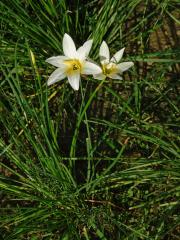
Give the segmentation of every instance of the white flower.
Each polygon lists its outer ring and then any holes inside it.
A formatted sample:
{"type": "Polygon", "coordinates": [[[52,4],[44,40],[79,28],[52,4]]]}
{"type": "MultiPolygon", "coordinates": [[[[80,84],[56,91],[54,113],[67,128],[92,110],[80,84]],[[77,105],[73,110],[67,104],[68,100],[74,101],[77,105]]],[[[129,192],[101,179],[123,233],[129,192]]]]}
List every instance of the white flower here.
{"type": "Polygon", "coordinates": [[[120,50],[110,59],[110,54],[108,46],[105,41],[103,41],[100,47],[100,51],[99,52],[102,69],[102,73],[93,75],[95,79],[103,80],[104,79],[107,77],[114,79],[122,79],[122,77],[120,76],[123,72],[127,70],[134,65],[133,62],[123,62],[118,64],[118,63],[121,59],[125,48],[124,48],[120,50]]]}
{"type": "Polygon", "coordinates": [[[86,61],[86,57],[87,58],[91,48],[92,44],[93,41],[91,40],[86,41],[81,47],[76,50],[76,48],[74,42],[71,37],[67,34],[65,32],[63,39],[63,51],[65,56],[58,56],[49,58],[45,61],[47,62],[57,67],[57,68],[50,76],[47,84],[50,85],[54,83],[67,77],[70,84],[74,90],[78,90],[79,88],[80,76],[82,74],[91,75],[95,74],[99,74],[103,71],[102,70],[99,66],[91,62],[86,61]]]}

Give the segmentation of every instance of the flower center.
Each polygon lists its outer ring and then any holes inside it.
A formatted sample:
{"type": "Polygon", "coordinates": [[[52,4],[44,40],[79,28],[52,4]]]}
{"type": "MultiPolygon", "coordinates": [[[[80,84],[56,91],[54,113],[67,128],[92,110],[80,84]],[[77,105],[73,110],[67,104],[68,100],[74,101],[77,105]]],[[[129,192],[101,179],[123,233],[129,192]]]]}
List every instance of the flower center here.
{"type": "Polygon", "coordinates": [[[117,69],[116,64],[112,63],[107,63],[109,64],[102,64],[102,66],[103,74],[107,76],[110,74],[115,73],[117,73],[117,69]]]}
{"type": "Polygon", "coordinates": [[[71,75],[77,73],[81,71],[82,67],[82,65],[80,61],[76,59],[72,59],[74,60],[65,60],[64,62],[67,67],[67,71],[66,69],[67,74],[71,75]]]}

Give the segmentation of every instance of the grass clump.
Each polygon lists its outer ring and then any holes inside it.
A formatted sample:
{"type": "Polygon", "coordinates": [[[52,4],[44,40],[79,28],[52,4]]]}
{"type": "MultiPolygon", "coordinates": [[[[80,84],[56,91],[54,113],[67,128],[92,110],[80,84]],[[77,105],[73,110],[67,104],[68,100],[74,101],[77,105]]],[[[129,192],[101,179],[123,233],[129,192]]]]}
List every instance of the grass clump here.
{"type": "Polygon", "coordinates": [[[123,1],[112,0],[98,1],[32,1],[2,0],[0,5],[1,17],[1,50],[0,119],[1,125],[0,136],[0,185],[1,189],[0,220],[0,229],[1,239],[7,240],[14,239],[61,239],[65,240],[72,239],[129,239],[164,239],[174,240],[179,239],[179,159],[179,141],[178,74],[179,70],[178,21],[177,1],[123,1]],[[79,46],[89,38],[93,38],[94,42],[91,54],[98,62],[98,51],[102,40],[106,40],[113,53],[126,45],[126,55],[123,60],[135,62],[135,67],[123,76],[123,80],[106,80],[101,83],[89,76],[81,81],[81,91],[74,92],[64,80],[48,88],[46,83],[49,75],[54,68],[45,63],[45,59],[51,56],[62,54],[62,38],[65,32],[70,34],[79,46]]]}

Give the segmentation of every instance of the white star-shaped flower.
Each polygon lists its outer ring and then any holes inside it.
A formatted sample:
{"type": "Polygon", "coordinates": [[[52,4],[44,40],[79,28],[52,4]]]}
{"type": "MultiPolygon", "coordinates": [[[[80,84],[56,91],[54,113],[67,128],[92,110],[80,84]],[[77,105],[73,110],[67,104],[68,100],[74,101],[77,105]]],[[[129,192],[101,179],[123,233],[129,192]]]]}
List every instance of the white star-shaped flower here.
{"type": "Polygon", "coordinates": [[[86,61],[86,57],[87,58],[91,48],[92,44],[93,41],[91,40],[86,41],[81,47],[76,50],[76,48],[74,42],[71,37],[67,34],[65,32],[63,39],[63,48],[64,56],[57,56],[49,58],[45,61],[47,62],[57,67],[57,68],[50,76],[48,80],[47,84],[50,85],[54,83],[67,77],[69,82],[71,86],[74,90],[79,90],[80,75],[83,74],[88,75],[99,74],[103,71],[102,70],[99,66],[91,62],[86,61]]]}
{"type": "Polygon", "coordinates": [[[100,47],[100,51],[99,52],[102,69],[102,73],[93,75],[95,79],[103,80],[104,79],[107,77],[114,79],[122,79],[122,77],[120,76],[123,72],[127,70],[135,64],[132,62],[123,62],[118,64],[118,63],[121,59],[123,55],[124,51],[125,48],[122,49],[115,53],[115,54],[110,60],[110,54],[108,46],[105,41],[103,41],[100,47]]]}

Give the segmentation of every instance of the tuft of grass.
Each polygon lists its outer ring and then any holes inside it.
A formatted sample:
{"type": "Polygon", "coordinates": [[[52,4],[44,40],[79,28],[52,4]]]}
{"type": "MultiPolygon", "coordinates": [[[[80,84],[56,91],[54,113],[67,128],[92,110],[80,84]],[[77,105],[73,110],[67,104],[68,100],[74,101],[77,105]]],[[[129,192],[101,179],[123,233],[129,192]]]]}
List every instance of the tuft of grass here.
{"type": "Polygon", "coordinates": [[[0,4],[1,36],[0,56],[1,60],[0,103],[0,189],[0,232],[2,240],[23,239],[66,239],[98,239],[102,240],[111,239],[142,239],[155,240],[164,239],[174,240],[179,239],[179,225],[180,219],[178,214],[180,190],[179,135],[179,96],[178,75],[179,71],[178,18],[178,1],[172,0],[153,1],[127,0],[60,1],[44,0],[38,1],[2,0],[0,4]],[[123,60],[131,60],[135,62],[135,67],[123,76],[123,81],[111,80],[97,81],[90,77],[82,79],[80,92],[73,92],[65,79],[49,88],[46,84],[48,76],[54,69],[44,62],[47,57],[62,54],[62,38],[65,32],[69,33],[79,46],[89,38],[94,38],[93,47],[90,56],[98,61],[98,51],[102,40],[106,40],[113,54],[122,47],[126,46],[126,54],[123,60]]]}

